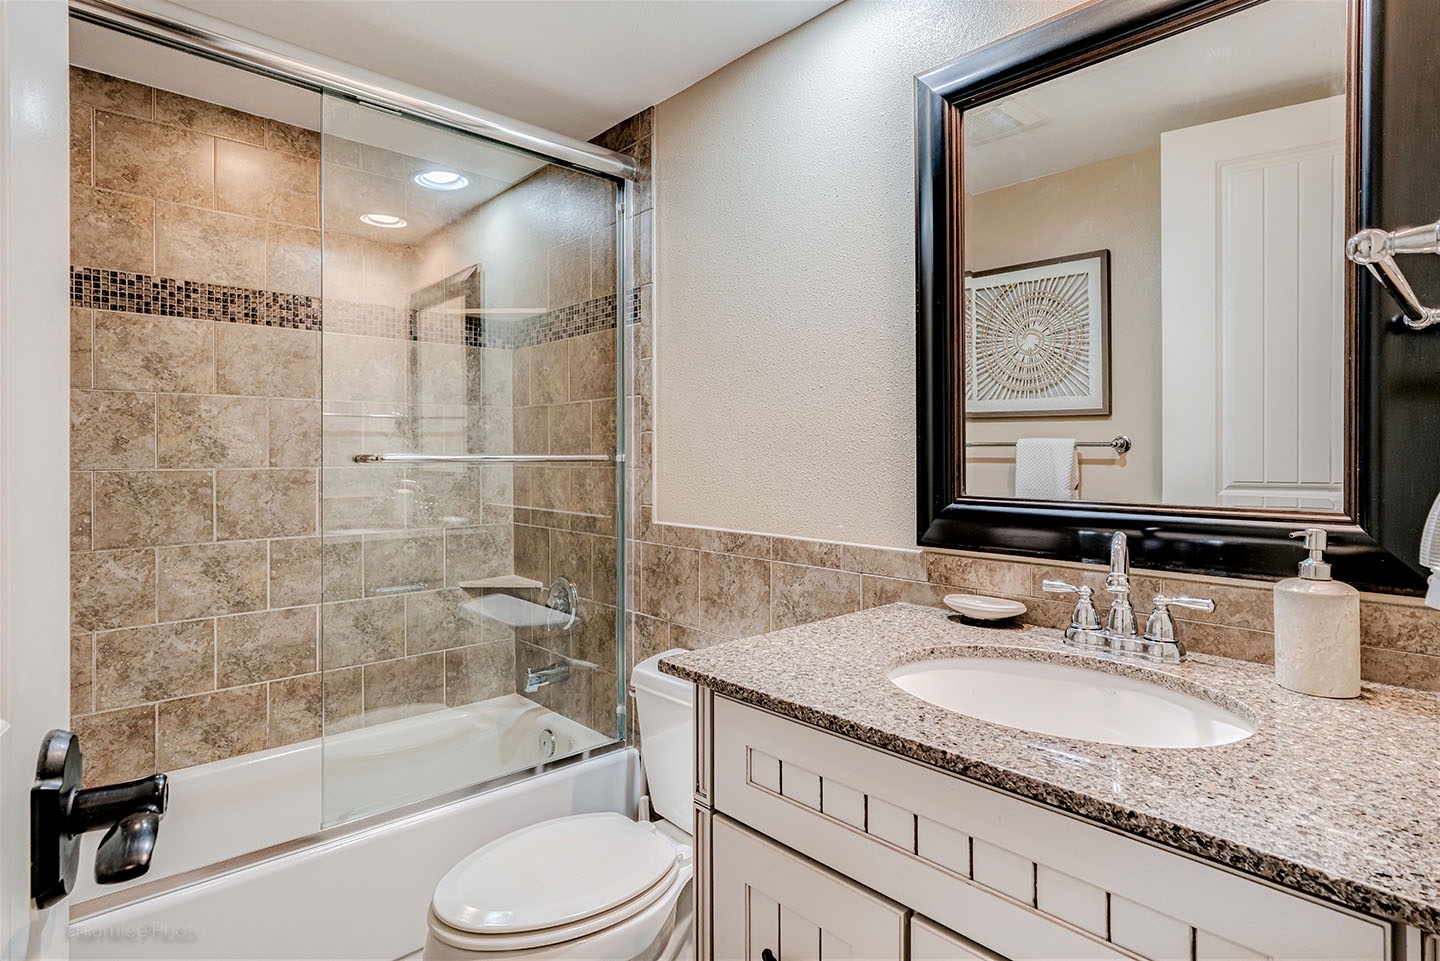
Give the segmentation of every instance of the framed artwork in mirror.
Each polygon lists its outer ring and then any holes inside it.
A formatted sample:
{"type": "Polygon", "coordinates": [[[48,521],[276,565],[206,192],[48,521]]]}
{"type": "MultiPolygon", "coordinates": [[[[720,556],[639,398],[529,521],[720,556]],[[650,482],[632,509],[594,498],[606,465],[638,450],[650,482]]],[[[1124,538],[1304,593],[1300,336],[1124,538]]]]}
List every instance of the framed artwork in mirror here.
{"type": "Polygon", "coordinates": [[[965,410],[968,417],[984,418],[1104,415],[1110,414],[1109,351],[1109,250],[1101,250],[966,274],[965,288],[965,410]]]}

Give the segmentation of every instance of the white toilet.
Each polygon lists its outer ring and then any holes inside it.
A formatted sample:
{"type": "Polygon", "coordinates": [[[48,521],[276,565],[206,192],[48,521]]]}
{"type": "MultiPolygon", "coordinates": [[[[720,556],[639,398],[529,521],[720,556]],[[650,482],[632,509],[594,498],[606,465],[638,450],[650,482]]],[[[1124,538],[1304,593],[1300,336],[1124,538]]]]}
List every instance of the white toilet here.
{"type": "Polygon", "coordinates": [[[659,671],[658,661],[673,650],[638,663],[632,675],[644,767],[653,811],[666,820],[640,823],[616,813],[574,815],[519,829],[477,850],[451,869],[437,885],[429,914],[429,933],[423,956],[427,961],[524,959],[534,961],[656,961],[665,953],[677,924],[690,924],[690,883],[692,878],[693,686],[659,671]]]}

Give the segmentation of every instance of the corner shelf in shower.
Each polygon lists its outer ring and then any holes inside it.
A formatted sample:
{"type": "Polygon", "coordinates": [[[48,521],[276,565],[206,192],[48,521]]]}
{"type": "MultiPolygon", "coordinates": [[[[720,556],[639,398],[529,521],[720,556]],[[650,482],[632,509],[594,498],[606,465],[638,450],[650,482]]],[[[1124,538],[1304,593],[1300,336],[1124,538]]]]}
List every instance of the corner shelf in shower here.
{"type": "Polygon", "coordinates": [[[545,585],[540,581],[514,574],[508,574],[484,578],[459,581],[457,587],[468,590],[491,590],[542,589],[545,585]]]}

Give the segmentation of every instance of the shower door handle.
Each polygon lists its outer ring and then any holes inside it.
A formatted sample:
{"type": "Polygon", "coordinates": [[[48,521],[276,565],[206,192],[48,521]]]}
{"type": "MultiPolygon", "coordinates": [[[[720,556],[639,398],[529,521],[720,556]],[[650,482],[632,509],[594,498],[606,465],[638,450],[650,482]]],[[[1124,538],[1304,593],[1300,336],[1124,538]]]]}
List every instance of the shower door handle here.
{"type": "Polygon", "coordinates": [[[87,831],[106,830],[96,857],[96,881],[102,884],[125,882],[144,875],[149,868],[159,828],[168,805],[168,780],[165,774],[87,789],[81,788],[83,763],[78,737],[69,731],[52,730],[43,742],[37,766],[36,781],[31,790],[31,895],[38,909],[57,904],[73,891],[78,869],[80,838],[87,831]]]}

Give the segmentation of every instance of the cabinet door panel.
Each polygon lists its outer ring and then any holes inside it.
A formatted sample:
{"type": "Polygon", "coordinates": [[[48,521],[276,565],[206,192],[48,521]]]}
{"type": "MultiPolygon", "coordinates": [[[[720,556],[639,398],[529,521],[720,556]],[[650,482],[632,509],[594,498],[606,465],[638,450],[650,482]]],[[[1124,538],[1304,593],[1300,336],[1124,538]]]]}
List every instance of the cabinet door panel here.
{"type": "Polygon", "coordinates": [[[712,819],[712,851],[711,870],[714,961],[761,961],[767,948],[778,961],[904,961],[907,910],[718,815],[712,819]]]}

